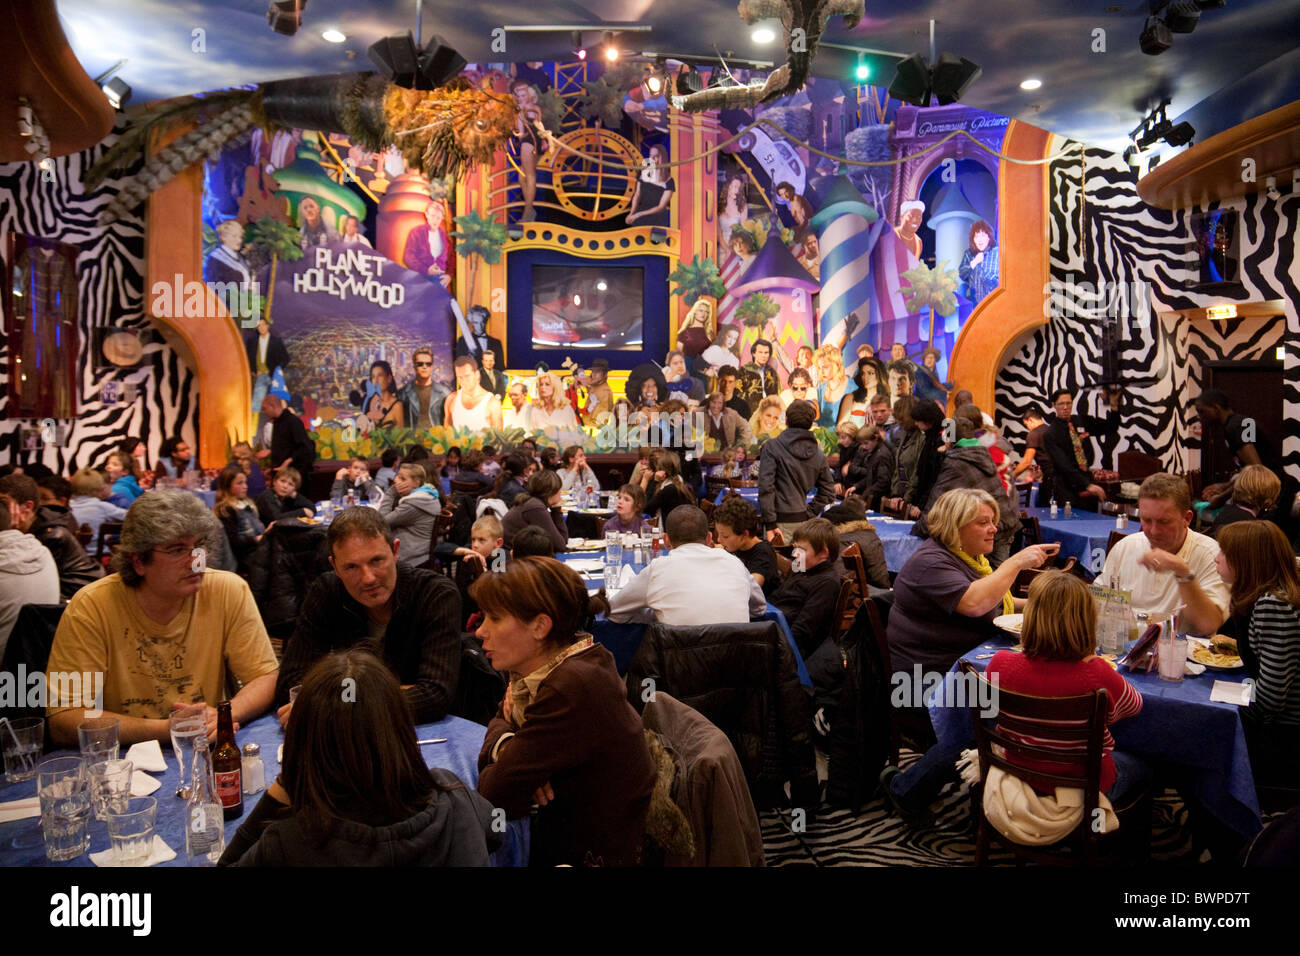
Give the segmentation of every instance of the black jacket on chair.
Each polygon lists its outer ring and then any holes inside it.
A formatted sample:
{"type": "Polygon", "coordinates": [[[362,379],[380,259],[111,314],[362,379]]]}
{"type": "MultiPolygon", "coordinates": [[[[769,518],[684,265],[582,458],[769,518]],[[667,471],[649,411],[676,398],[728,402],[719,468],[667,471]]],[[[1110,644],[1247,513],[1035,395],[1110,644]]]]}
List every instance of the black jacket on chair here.
{"type": "Polygon", "coordinates": [[[266,532],[249,562],[249,584],[269,635],[274,638],[286,639],[293,633],[303,599],[314,581],[319,577],[331,571],[324,527],[291,520],[276,524],[266,532]]]}
{"type": "Polygon", "coordinates": [[[812,809],[820,803],[811,733],[808,695],[799,682],[792,651],[774,620],[737,624],[674,627],[651,623],[627,672],[628,696],[634,707],[642,707],[645,687],[668,693],[698,711],[728,736],[744,769],[756,807],[763,808],[786,805],[784,785],[789,780],[794,806],[812,809]]]}
{"type": "MultiPolygon", "coordinates": [[[[21,607],[13,625],[0,665],[0,673],[12,676],[19,688],[30,686],[18,677],[21,668],[26,675],[45,673],[55,634],[66,604],[43,605],[27,604],[21,607]]],[[[9,706],[0,699],[0,717],[12,720],[29,717],[42,719],[45,715],[45,705],[34,707],[23,706],[26,702],[26,694],[19,693],[13,705],[9,706]]]]}
{"type": "Polygon", "coordinates": [[[73,532],[69,530],[63,520],[66,510],[45,506],[37,509],[34,521],[27,530],[50,551],[58,568],[61,598],[68,600],[82,587],[104,576],[103,567],[88,556],[73,532]]]}

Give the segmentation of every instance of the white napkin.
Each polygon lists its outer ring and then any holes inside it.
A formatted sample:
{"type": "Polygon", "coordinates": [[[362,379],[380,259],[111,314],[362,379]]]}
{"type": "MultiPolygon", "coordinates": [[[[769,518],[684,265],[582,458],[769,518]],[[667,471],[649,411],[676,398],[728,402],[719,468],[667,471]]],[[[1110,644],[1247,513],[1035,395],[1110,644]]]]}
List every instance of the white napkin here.
{"type": "Polygon", "coordinates": [[[135,770],[132,775],[130,792],[132,797],[142,797],[150,795],[161,787],[161,783],[155,778],[139,770],[135,770]]]}
{"type": "Polygon", "coordinates": [[[1209,700],[1244,706],[1250,705],[1253,687],[1252,683],[1220,680],[1215,680],[1209,700]]]}
{"type": "Polygon", "coordinates": [[[40,816],[40,806],[38,797],[34,797],[0,803],[0,823],[6,823],[40,816]]]}
{"type": "Polygon", "coordinates": [[[618,586],[620,589],[629,585],[636,575],[636,573],[632,565],[626,564],[622,566],[618,581],[618,586]]]}
{"type": "MultiPolygon", "coordinates": [[[[144,865],[151,866],[169,861],[175,858],[176,854],[159,835],[155,833],[150,855],[144,865]]],[[[106,850],[90,854],[91,861],[98,867],[119,867],[112,847],[106,850]]]]}
{"type": "Polygon", "coordinates": [[[161,773],[167,771],[167,765],[163,756],[159,741],[151,740],[134,744],[127,751],[124,759],[131,760],[136,769],[157,773],[161,773]]]}
{"type": "Polygon", "coordinates": [[[572,560],[564,562],[572,569],[580,573],[603,573],[604,563],[604,557],[597,557],[584,559],[572,560]]]}
{"type": "Polygon", "coordinates": [[[1189,660],[1184,663],[1184,672],[1185,676],[1197,676],[1205,672],[1206,668],[1205,665],[1189,660]]]}

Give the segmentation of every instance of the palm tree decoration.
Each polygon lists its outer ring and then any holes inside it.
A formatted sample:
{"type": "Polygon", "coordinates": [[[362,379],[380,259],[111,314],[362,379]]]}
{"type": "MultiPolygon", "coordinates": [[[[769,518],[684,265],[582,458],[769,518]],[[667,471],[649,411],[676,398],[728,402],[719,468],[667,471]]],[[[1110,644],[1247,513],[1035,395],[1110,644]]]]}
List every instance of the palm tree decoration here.
{"type": "Polygon", "coordinates": [[[726,293],[726,287],[719,274],[716,262],[712,259],[704,259],[698,253],[689,264],[681,263],[667,278],[678,285],[673,291],[673,295],[682,295],[685,305],[689,308],[702,296],[707,295],[719,299],[726,293]]]}
{"type": "Polygon", "coordinates": [[[913,314],[928,308],[930,315],[929,344],[933,346],[935,318],[952,314],[957,307],[955,292],[960,279],[955,271],[943,269],[947,261],[939,261],[933,271],[922,262],[915,268],[902,272],[900,276],[910,284],[912,292],[905,292],[905,307],[913,314]]]}
{"type": "Polygon", "coordinates": [[[245,248],[260,254],[263,260],[269,258],[271,268],[265,305],[265,317],[270,321],[278,260],[297,261],[303,257],[299,230],[290,224],[277,220],[268,215],[245,227],[245,248]]]}
{"type": "Polygon", "coordinates": [[[779,315],[780,307],[776,301],[766,294],[761,292],[754,292],[747,296],[736,309],[735,316],[743,320],[745,326],[761,330],[767,322],[779,315]]]}
{"type": "Polygon", "coordinates": [[[583,83],[584,92],[579,102],[579,114],[586,120],[599,123],[609,128],[617,129],[622,121],[623,111],[622,107],[623,93],[619,86],[609,83],[606,77],[593,81],[587,81],[583,83]]]}
{"type": "Polygon", "coordinates": [[[506,227],[474,210],[456,218],[455,223],[458,229],[450,234],[457,242],[457,255],[470,258],[470,270],[468,295],[472,297],[475,289],[478,266],[480,260],[489,265],[500,263],[504,245],[507,239],[506,227]]]}

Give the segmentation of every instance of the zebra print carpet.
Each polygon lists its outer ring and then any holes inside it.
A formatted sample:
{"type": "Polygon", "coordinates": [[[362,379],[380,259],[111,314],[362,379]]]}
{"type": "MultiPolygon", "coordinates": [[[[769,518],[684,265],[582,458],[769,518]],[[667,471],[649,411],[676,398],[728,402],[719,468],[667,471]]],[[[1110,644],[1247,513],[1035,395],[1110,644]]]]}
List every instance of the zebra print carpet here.
{"type": "MultiPolygon", "coordinates": [[[[845,809],[824,809],[807,820],[805,833],[792,832],[789,811],[770,811],[759,814],[767,866],[779,867],[890,866],[928,866],[966,867],[974,865],[975,832],[967,786],[952,784],[945,787],[932,809],[936,813],[934,826],[913,829],[894,814],[881,796],[865,804],[858,816],[845,809]]],[[[1156,799],[1152,816],[1152,865],[1195,863],[1184,805],[1172,790],[1156,799]]],[[[1011,854],[994,849],[990,856],[990,865],[1013,865],[1011,854]]],[[[906,765],[918,756],[903,750],[901,762],[906,765]]]]}

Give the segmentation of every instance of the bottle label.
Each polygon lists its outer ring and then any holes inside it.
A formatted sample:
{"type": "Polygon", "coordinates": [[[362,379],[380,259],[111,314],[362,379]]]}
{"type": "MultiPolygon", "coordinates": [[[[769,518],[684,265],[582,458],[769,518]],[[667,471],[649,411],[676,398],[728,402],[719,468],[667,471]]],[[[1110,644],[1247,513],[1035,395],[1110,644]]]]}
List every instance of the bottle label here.
{"type": "Polygon", "coordinates": [[[217,794],[222,806],[226,808],[239,805],[242,801],[242,794],[241,773],[239,769],[231,771],[215,773],[217,794]]]}

